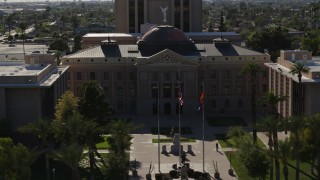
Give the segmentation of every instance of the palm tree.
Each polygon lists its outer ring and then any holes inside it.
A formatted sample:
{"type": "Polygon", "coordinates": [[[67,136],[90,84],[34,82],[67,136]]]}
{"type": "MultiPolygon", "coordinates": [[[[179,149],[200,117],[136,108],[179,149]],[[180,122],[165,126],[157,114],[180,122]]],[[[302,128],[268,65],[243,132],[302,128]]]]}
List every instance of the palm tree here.
{"type": "Polygon", "coordinates": [[[285,178],[285,180],[289,180],[288,174],[289,176],[289,174],[287,162],[287,156],[290,152],[291,150],[291,146],[288,140],[289,139],[285,139],[285,141],[279,141],[279,153],[283,166],[283,174],[285,178]]]}
{"type": "Polygon", "coordinates": [[[299,84],[301,83],[302,73],[307,73],[309,72],[309,68],[307,67],[303,64],[299,62],[295,63],[291,68],[290,74],[291,73],[293,75],[297,75],[299,84]]]}
{"type": "MultiPolygon", "coordinates": [[[[308,119],[307,117],[307,127],[310,133],[310,138],[309,143],[311,146],[314,152],[316,152],[315,154],[317,158],[318,164],[317,166],[318,176],[320,176],[320,130],[319,132],[320,126],[320,114],[316,114],[312,116],[311,115],[308,119]]],[[[312,173],[313,171],[314,165],[313,165],[314,163],[312,163],[312,173]]],[[[312,157],[313,161],[314,162],[315,157],[312,157]]]]}
{"type": "Polygon", "coordinates": [[[21,36],[20,36],[23,41],[23,53],[25,57],[25,46],[24,45],[26,37],[25,32],[25,31],[27,27],[28,26],[24,23],[20,23],[19,25],[19,29],[20,28],[22,32],[21,36]]]}
{"type": "Polygon", "coordinates": [[[293,75],[297,75],[298,79],[298,92],[293,94],[295,98],[297,101],[298,106],[297,115],[302,115],[303,111],[303,107],[302,107],[304,104],[303,93],[304,93],[303,89],[302,80],[302,74],[304,73],[308,73],[310,69],[303,64],[299,62],[296,62],[291,68],[290,74],[291,73],[293,75]]]}
{"type": "MultiPolygon", "coordinates": [[[[268,91],[270,92],[265,93],[265,95],[260,98],[260,101],[265,104],[266,104],[268,109],[268,113],[271,117],[275,126],[275,127],[272,131],[273,144],[274,150],[274,154],[277,155],[279,154],[278,145],[278,137],[277,133],[280,128],[281,124],[280,117],[279,119],[279,114],[277,108],[278,103],[283,101],[287,99],[287,96],[283,96],[274,94],[272,91],[268,91]]],[[[278,158],[275,158],[275,164],[276,176],[276,180],[279,180],[280,178],[280,164],[278,158]]]]}
{"type": "Polygon", "coordinates": [[[79,163],[83,158],[83,153],[82,155],[83,150],[82,146],[76,143],[73,143],[73,144],[66,146],[65,146],[58,151],[56,151],[53,153],[53,157],[62,162],[66,164],[72,171],[72,179],[74,180],[78,180],[80,179],[79,174],[79,168],[78,170],[79,163]]]}
{"type": "Polygon", "coordinates": [[[276,178],[278,178],[280,173],[279,171],[280,167],[278,165],[277,167],[278,155],[278,150],[276,153],[275,149],[279,150],[275,147],[276,143],[278,146],[277,131],[280,129],[281,123],[278,119],[273,117],[274,116],[268,116],[263,119],[263,120],[257,127],[262,130],[265,131],[266,131],[266,135],[268,136],[268,143],[270,155],[270,180],[274,179],[273,178],[273,164],[275,160],[276,170],[276,178]],[[278,167],[278,171],[277,169],[278,167]]]}
{"type": "Polygon", "coordinates": [[[257,73],[262,71],[262,69],[258,64],[251,62],[252,63],[248,63],[245,67],[244,66],[240,73],[243,74],[249,74],[250,78],[251,90],[251,101],[252,117],[253,135],[253,142],[256,143],[257,141],[257,131],[255,125],[256,127],[256,99],[255,101],[256,93],[256,81],[257,73]]]}
{"type": "Polygon", "coordinates": [[[298,117],[292,116],[294,117],[289,117],[288,123],[288,127],[291,133],[290,136],[290,141],[292,142],[293,146],[294,155],[296,160],[296,180],[299,180],[300,164],[300,156],[302,148],[302,132],[305,127],[306,123],[304,118],[300,116],[298,117]]]}
{"type": "Polygon", "coordinates": [[[48,142],[47,140],[49,135],[51,131],[50,122],[47,120],[40,119],[38,120],[33,122],[19,128],[17,130],[23,133],[32,133],[36,135],[37,135],[38,138],[41,139],[42,144],[42,148],[44,155],[45,153],[46,169],[46,175],[47,180],[51,179],[50,178],[49,164],[48,149],[48,142]]]}
{"type": "Polygon", "coordinates": [[[91,120],[87,120],[89,121],[84,121],[84,134],[86,138],[86,143],[89,147],[89,154],[90,170],[91,180],[95,179],[94,178],[94,167],[95,165],[94,152],[98,152],[96,151],[96,147],[94,141],[94,136],[98,134],[102,131],[101,130],[98,126],[98,124],[91,120]]]}

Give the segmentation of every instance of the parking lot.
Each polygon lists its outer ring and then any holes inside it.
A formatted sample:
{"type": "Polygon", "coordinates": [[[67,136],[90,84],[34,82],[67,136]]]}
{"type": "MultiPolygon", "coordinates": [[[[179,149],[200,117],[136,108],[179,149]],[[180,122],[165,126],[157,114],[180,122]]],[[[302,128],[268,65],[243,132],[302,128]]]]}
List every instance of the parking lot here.
{"type": "MultiPolygon", "coordinates": [[[[9,47],[9,44],[0,44],[0,61],[10,60],[12,59],[23,60],[23,45],[21,44],[15,44],[15,46],[13,47],[9,47]]],[[[47,51],[48,50],[48,46],[44,45],[34,44],[25,44],[25,51],[26,53],[30,53],[36,51],[38,51],[42,53],[47,51]]]]}

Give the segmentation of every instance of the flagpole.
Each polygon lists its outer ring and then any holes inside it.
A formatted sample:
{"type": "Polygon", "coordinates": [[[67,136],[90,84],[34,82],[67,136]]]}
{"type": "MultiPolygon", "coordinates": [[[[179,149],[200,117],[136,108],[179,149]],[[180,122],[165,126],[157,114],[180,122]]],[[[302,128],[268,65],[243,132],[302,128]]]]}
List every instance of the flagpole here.
{"type": "Polygon", "coordinates": [[[160,86],[158,82],[158,94],[157,109],[158,113],[157,114],[158,118],[157,116],[158,124],[158,169],[159,173],[161,173],[160,168],[160,102],[159,104],[160,98],[160,86]]]}
{"type": "MultiPolygon", "coordinates": [[[[202,122],[203,120],[202,126],[203,132],[202,133],[203,147],[203,172],[205,172],[205,146],[204,139],[205,135],[204,130],[204,107],[205,107],[203,103],[202,112],[202,122]]],[[[205,89],[204,85],[204,81],[202,85],[203,85],[203,92],[202,92],[204,95],[204,87],[205,89]]]]}
{"type": "MultiPolygon", "coordinates": [[[[179,125],[178,123],[179,129],[179,165],[181,165],[181,114],[180,116],[181,110],[181,103],[182,102],[178,101],[179,107],[179,114],[178,112],[179,116],[179,125]]],[[[180,87],[179,91],[181,92],[182,91],[181,82],[180,67],[179,65],[179,89],[180,87]]]]}

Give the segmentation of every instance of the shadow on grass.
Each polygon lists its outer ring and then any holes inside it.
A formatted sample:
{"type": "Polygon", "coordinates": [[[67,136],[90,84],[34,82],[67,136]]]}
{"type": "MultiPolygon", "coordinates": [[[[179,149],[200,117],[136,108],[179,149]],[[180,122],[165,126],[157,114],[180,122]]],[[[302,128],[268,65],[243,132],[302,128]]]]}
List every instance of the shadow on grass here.
{"type": "MultiPolygon", "coordinates": [[[[308,177],[312,180],[317,180],[317,178],[310,175],[300,169],[299,172],[304,175],[308,177]]],[[[296,167],[291,164],[292,163],[287,163],[288,166],[296,170],[296,167]]]]}

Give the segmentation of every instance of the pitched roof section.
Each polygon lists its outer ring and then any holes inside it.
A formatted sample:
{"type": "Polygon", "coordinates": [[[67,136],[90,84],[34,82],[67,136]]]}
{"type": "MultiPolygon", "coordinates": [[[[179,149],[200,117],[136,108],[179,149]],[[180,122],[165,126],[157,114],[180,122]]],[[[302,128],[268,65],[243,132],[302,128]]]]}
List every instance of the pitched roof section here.
{"type": "MultiPolygon", "coordinates": [[[[82,50],[78,52],[64,57],[65,58],[101,58],[124,57],[144,57],[138,49],[138,45],[115,45],[113,46],[98,46],[87,49],[82,50]]],[[[234,45],[227,46],[223,47],[217,47],[213,44],[195,44],[197,50],[178,53],[183,56],[245,56],[252,55],[250,56],[260,55],[264,54],[251,50],[234,45]]],[[[149,57],[151,56],[146,56],[149,57]]]]}

